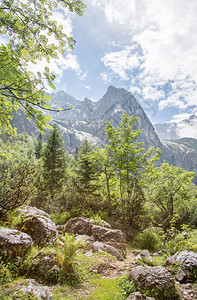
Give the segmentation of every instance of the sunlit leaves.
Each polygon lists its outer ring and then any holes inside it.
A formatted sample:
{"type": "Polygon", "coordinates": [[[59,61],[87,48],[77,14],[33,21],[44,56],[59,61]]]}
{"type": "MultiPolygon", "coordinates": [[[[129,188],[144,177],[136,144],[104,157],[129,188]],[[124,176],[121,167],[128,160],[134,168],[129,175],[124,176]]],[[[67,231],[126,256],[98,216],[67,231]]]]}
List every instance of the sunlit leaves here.
{"type": "Polygon", "coordinates": [[[43,133],[43,128],[47,123],[49,119],[42,114],[40,109],[51,109],[46,102],[49,98],[45,96],[45,87],[55,88],[53,82],[55,78],[54,74],[50,74],[49,68],[46,68],[43,75],[38,72],[37,77],[32,73],[27,70],[27,64],[30,60],[33,64],[39,59],[45,58],[49,63],[51,58],[57,58],[59,54],[62,55],[69,46],[72,50],[75,41],[72,37],[68,37],[63,31],[63,26],[58,26],[57,22],[51,19],[53,10],[58,7],[58,9],[62,7],[76,13],[82,16],[85,6],[80,0],[71,0],[67,1],[63,0],[29,0],[25,1],[17,0],[0,0],[0,34],[5,34],[9,37],[7,45],[0,45],[0,131],[2,127],[7,128],[10,132],[14,132],[9,122],[11,119],[14,111],[21,107],[25,110],[26,116],[33,119],[37,122],[38,127],[43,133]]]}

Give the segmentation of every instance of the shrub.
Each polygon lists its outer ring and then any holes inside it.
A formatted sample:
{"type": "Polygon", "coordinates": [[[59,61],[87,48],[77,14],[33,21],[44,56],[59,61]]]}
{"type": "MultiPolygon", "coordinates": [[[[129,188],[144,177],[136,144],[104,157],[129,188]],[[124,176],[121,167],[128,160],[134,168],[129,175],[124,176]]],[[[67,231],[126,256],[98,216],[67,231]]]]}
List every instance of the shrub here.
{"type": "Polygon", "coordinates": [[[70,235],[69,236],[66,232],[64,239],[65,242],[64,247],[64,257],[63,266],[60,271],[59,277],[59,281],[62,283],[64,283],[66,281],[72,284],[73,283],[77,281],[79,281],[79,277],[76,271],[76,266],[74,262],[77,252],[81,246],[81,242],[80,241],[76,241],[75,238],[74,234],[70,235]]]}
{"type": "Polygon", "coordinates": [[[135,240],[135,241],[134,245],[142,249],[146,249],[150,251],[155,251],[159,250],[162,246],[162,241],[158,234],[151,230],[145,230],[144,232],[139,234],[135,240]]]}

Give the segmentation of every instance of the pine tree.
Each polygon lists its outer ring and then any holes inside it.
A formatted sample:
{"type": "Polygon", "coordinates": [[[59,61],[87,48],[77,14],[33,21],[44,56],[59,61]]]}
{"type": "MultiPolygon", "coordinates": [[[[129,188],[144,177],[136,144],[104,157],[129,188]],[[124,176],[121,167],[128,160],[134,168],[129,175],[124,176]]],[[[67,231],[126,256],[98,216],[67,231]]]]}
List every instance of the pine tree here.
{"type": "Polygon", "coordinates": [[[98,181],[99,171],[95,157],[93,148],[91,143],[87,141],[87,138],[79,149],[79,151],[77,163],[77,173],[80,185],[80,190],[86,192],[86,193],[95,194],[95,193],[99,186],[98,185],[98,181]]]}
{"type": "Polygon", "coordinates": [[[37,159],[39,159],[40,158],[42,154],[42,150],[43,144],[42,134],[40,133],[38,137],[37,142],[35,149],[35,154],[37,159]]]}
{"type": "Polygon", "coordinates": [[[46,146],[43,152],[43,176],[45,181],[45,185],[46,187],[49,191],[52,199],[53,199],[56,191],[60,191],[62,187],[63,183],[64,175],[65,177],[66,159],[65,152],[63,144],[63,140],[59,130],[56,124],[54,124],[52,129],[49,134],[47,138],[46,146]]]}

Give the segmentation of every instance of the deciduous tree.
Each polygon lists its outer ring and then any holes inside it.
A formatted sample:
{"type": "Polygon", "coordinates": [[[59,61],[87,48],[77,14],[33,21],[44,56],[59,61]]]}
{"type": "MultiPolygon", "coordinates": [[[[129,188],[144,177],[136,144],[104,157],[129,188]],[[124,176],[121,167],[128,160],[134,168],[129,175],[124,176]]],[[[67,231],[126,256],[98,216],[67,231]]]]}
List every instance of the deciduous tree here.
{"type": "Polygon", "coordinates": [[[13,132],[12,128],[9,121],[13,115],[13,111],[21,107],[24,109],[27,117],[35,119],[40,130],[43,130],[43,126],[47,124],[49,118],[43,115],[39,108],[50,110],[49,105],[45,102],[50,99],[45,94],[45,87],[48,83],[52,87],[54,87],[52,82],[56,77],[49,73],[49,69],[46,67],[43,76],[38,72],[37,76],[28,71],[27,64],[29,62],[35,63],[37,59],[45,58],[49,62],[51,58],[57,58],[59,54],[62,55],[69,46],[72,50],[75,43],[74,37],[69,37],[65,34],[62,26],[58,26],[56,21],[52,21],[52,14],[55,9],[65,9],[71,12],[75,11],[80,17],[85,7],[81,0],[28,0],[24,1],[20,0],[0,0],[0,34],[7,36],[7,45],[0,44],[0,129],[3,127],[13,132]]]}

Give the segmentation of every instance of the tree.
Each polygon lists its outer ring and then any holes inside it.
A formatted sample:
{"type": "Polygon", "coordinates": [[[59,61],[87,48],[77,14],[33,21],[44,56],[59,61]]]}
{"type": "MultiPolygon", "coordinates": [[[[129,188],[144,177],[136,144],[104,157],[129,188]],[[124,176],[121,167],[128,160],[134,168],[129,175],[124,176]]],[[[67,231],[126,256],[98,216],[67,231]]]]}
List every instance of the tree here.
{"type": "Polygon", "coordinates": [[[2,217],[16,208],[20,206],[30,199],[34,191],[34,175],[35,169],[33,165],[27,164],[19,164],[11,170],[8,169],[4,174],[3,178],[0,181],[0,217],[2,217]]]}
{"type": "Polygon", "coordinates": [[[77,158],[77,174],[79,182],[79,190],[80,190],[86,193],[95,194],[99,187],[98,183],[99,169],[97,165],[97,161],[94,154],[94,149],[92,148],[92,144],[85,139],[84,143],[80,146],[79,151],[77,158]]]}
{"type": "Polygon", "coordinates": [[[45,189],[49,191],[51,198],[53,199],[56,192],[60,192],[62,188],[63,184],[63,180],[65,176],[66,160],[65,152],[63,144],[63,140],[59,130],[56,124],[54,124],[52,129],[48,135],[45,148],[43,152],[43,176],[45,181],[44,183],[45,189]]]}
{"type": "Polygon", "coordinates": [[[6,46],[2,44],[0,46],[0,130],[2,126],[12,132],[14,132],[9,121],[13,116],[13,112],[20,107],[24,109],[27,117],[35,119],[40,130],[43,130],[43,126],[47,124],[49,118],[43,115],[40,109],[51,110],[49,106],[46,102],[51,97],[45,96],[45,87],[47,83],[52,87],[54,87],[52,82],[56,77],[49,73],[49,69],[46,68],[43,76],[39,73],[35,77],[27,68],[27,62],[35,63],[37,59],[45,58],[49,62],[51,58],[57,58],[59,54],[63,54],[69,46],[72,50],[75,41],[72,37],[68,37],[63,31],[63,27],[56,24],[58,23],[51,19],[52,13],[55,9],[67,9],[72,12],[74,11],[80,16],[82,15],[85,7],[81,0],[29,0],[25,1],[19,0],[0,0],[0,35],[7,35],[8,42],[6,46]]]}
{"type": "Polygon", "coordinates": [[[154,217],[154,221],[162,226],[165,231],[170,228],[170,224],[175,214],[179,215],[180,217],[187,213],[192,201],[196,195],[196,190],[195,186],[192,182],[193,177],[194,179],[195,173],[193,172],[188,172],[182,168],[176,167],[165,162],[159,167],[155,168],[152,174],[152,182],[148,188],[148,195],[149,199],[152,204],[151,211],[154,217]]]}
{"type": "Polygon", "coordinates": [[[42,154],[42,150],[43,144],[42,134],[40,133],[38,137],[38,138],[35,149],[35,154],[37,159],[39,159],[40,158],[42,154]]]}
{"type": "Polygon", "coordinates": [[[138,130],[137,119],[134,115],[130,117],[124,112],[122,115],[122,120],[115,129],[108,120],[106,129],[107,139],[106,150],[107,154],[110,159],[110,163],[114,170],[119,182],[119,196],[120,200],[121,216],[124,222],[125,222],[130,226],[134,228],[139,222],[140,214],[142,215],[142,207],[145,199],[143,191],[143,185],[145,185],[148,179],[149,172],[153,167],[155,160],[159,158],[159,151],[156,151],[156,155],[153,157],[154,147],[145,152],[145,148],[142,148],[142,143],[138,142],[138,137],[141,131],[142,130],[138,130]]]}

